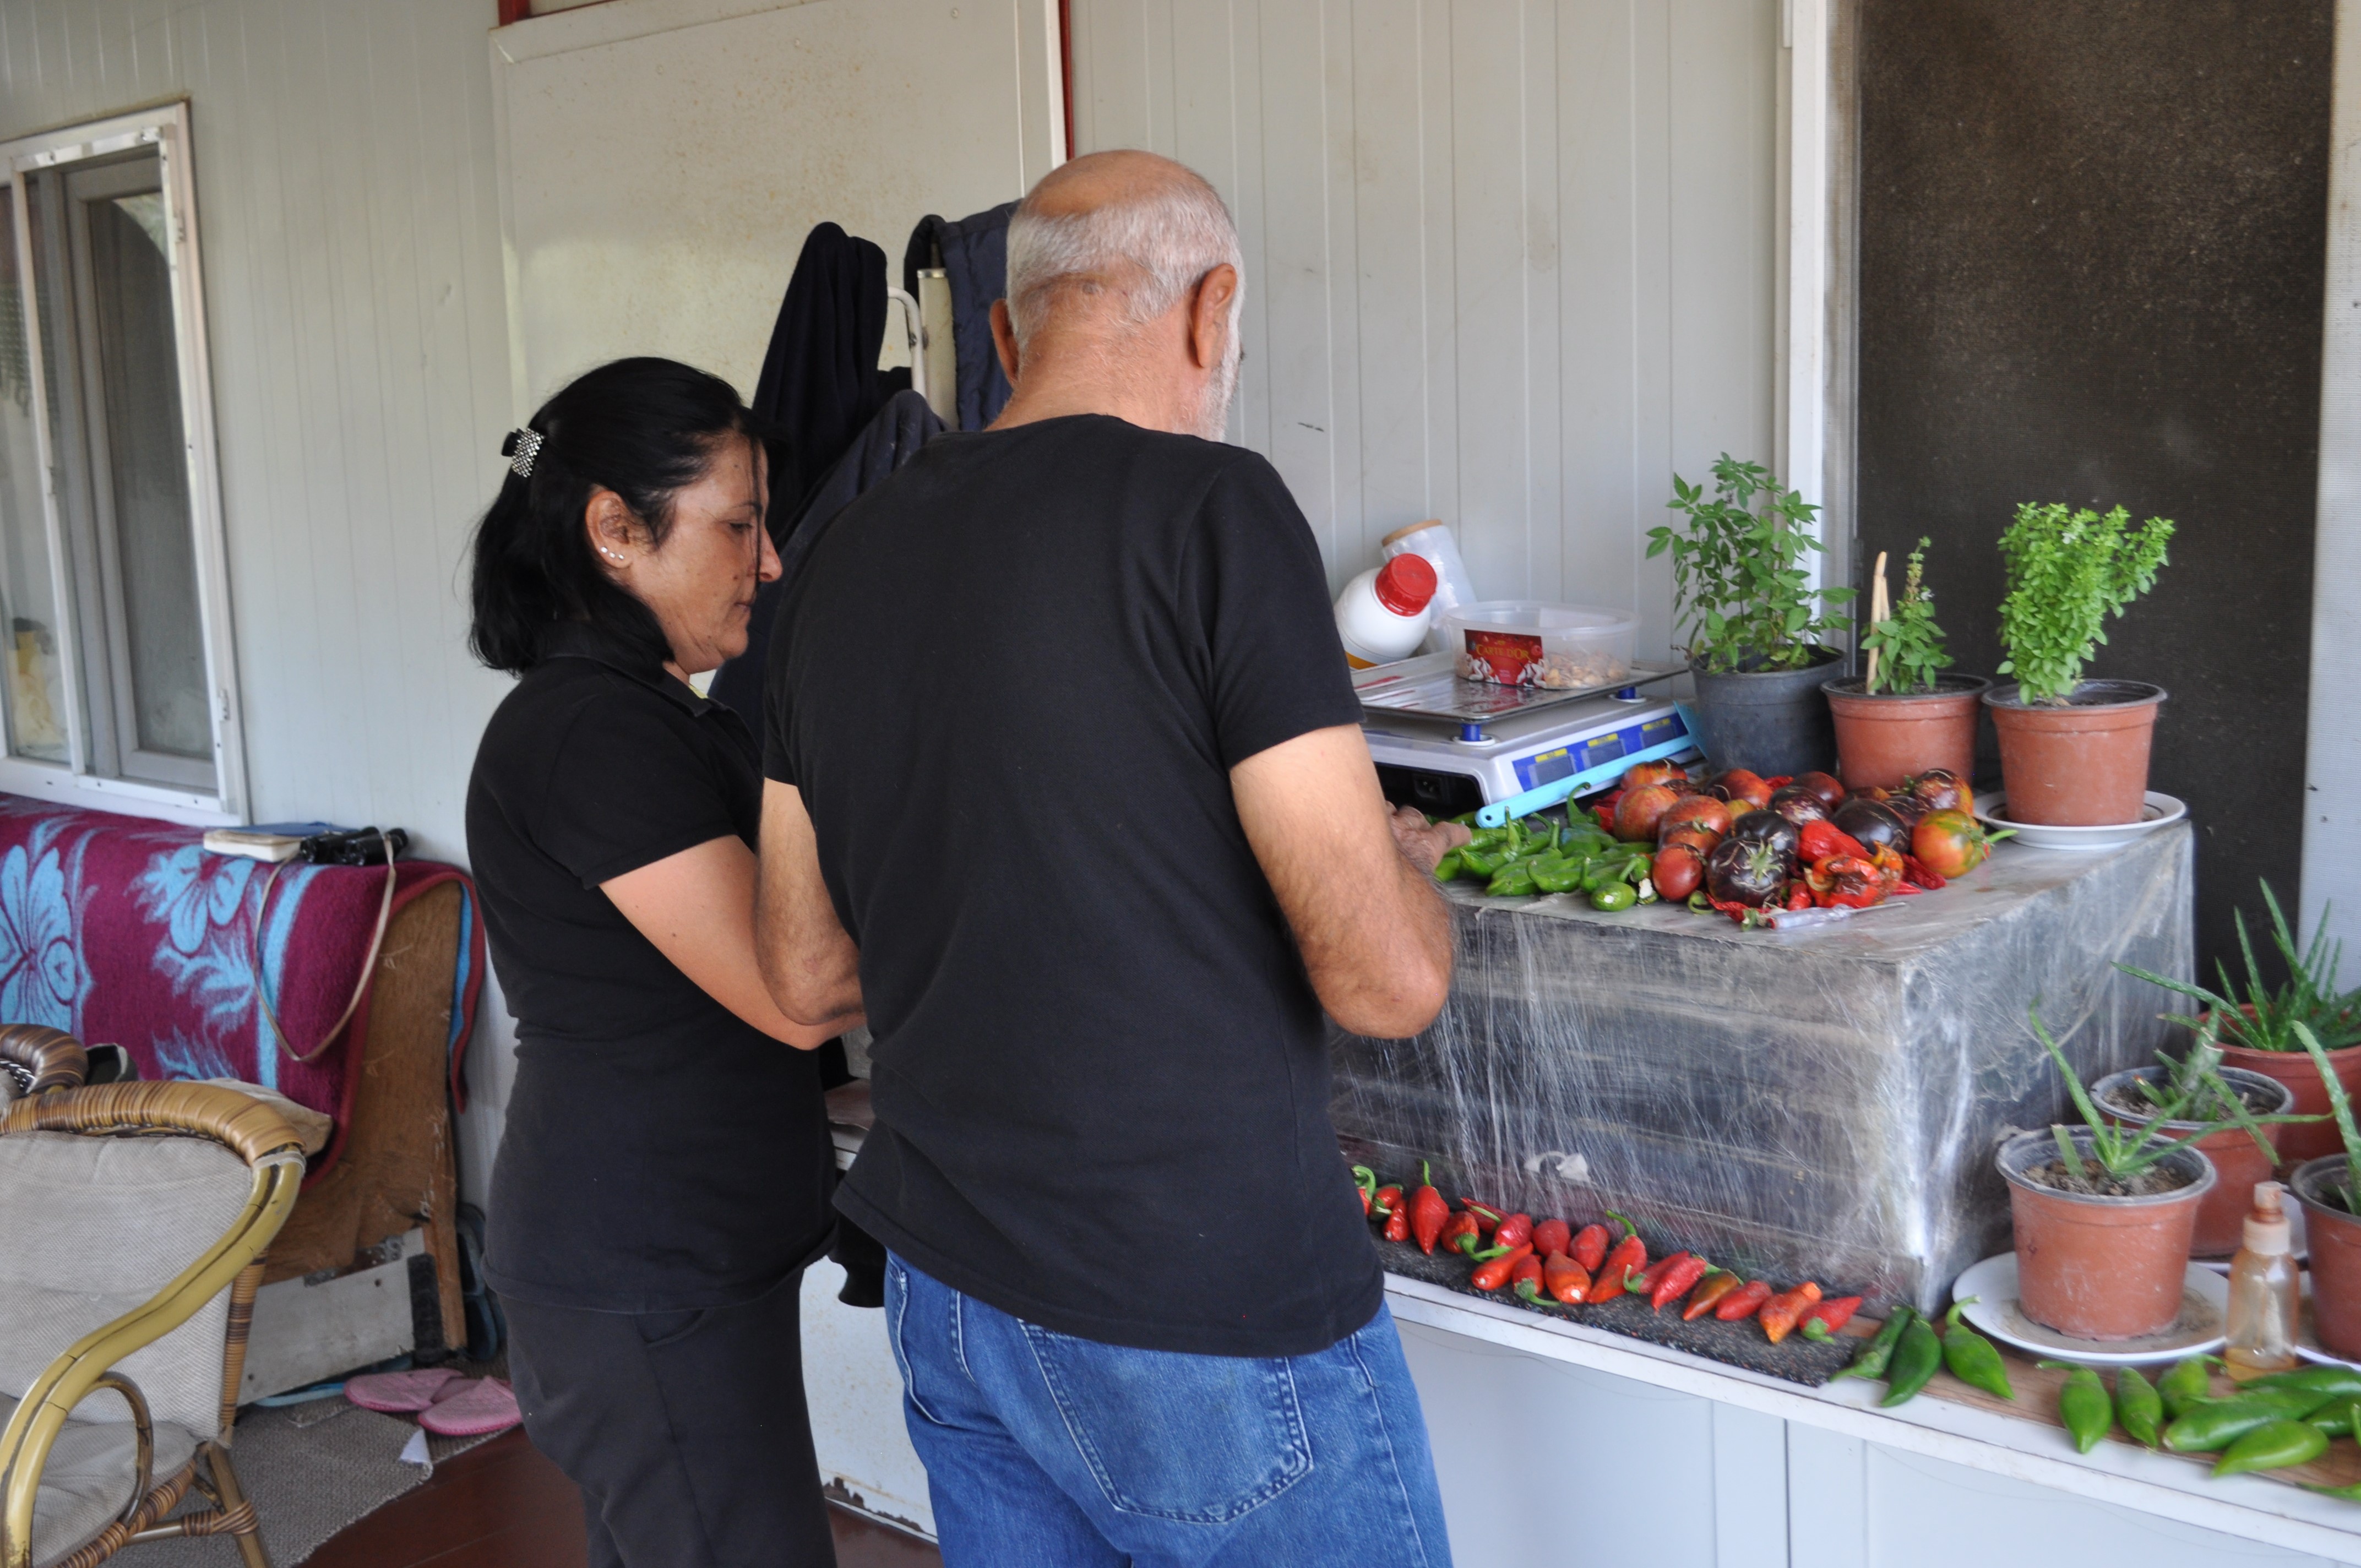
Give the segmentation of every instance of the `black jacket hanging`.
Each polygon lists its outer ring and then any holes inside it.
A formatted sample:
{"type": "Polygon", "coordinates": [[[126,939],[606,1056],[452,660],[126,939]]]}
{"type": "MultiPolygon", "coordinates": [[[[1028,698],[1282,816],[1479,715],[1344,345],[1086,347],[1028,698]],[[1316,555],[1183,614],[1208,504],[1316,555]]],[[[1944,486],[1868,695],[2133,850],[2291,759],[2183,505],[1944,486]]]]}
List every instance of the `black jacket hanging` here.
{"type": "Polygon", "coordinates": [[[832,467],[888,396],[876,367],[883,342],[886,311],[885,258],[881,247],[851,236],[831,222],[817,225],[807,238],[785,291],[751,407],[779,438],[773,449],[770,519],[774,541],[785,545],[787,525],[806,494],[832,467]]]}

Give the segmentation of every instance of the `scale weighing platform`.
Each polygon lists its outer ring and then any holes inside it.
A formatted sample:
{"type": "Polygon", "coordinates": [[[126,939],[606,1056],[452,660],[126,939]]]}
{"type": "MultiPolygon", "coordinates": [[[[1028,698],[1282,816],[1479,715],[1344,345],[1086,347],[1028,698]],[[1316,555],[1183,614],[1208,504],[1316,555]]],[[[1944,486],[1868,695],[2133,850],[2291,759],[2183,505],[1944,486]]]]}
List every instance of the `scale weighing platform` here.
{"type": "Polygon", "coordinates": [[[1355,687],[1364,708],[1363,729],[1387,799],[1441,819],[1516,801],[1520,817],[1576,795],[1610,787],[1629,761],[1647,757],[1686,760],[1700,756],[1686,717],[1670,696],[1642,691],[1682,672],[1679,666],[1635,664],[1624,685],[1568,690],[1507,687],[1459,679],[1452,654],[1439,652],[1355,673],[1355,687]]]}

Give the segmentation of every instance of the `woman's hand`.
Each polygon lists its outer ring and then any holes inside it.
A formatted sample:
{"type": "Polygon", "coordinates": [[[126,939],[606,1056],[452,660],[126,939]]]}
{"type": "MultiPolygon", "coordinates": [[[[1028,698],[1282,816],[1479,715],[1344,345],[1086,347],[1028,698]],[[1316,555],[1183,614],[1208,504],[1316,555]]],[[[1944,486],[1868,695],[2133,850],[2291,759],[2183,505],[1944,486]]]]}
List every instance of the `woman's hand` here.
{"type": "Polygon", "coordinates": [[[696,985],[750,1025],[798,1049],[812,1049],[862,1022],[857,1011],[811,1025],[788,1019],[773,1003],[756,962],[753,925],[756,859],[741,839],[724,835],[603,883],[600,887],[630,922],[696,985]]]}

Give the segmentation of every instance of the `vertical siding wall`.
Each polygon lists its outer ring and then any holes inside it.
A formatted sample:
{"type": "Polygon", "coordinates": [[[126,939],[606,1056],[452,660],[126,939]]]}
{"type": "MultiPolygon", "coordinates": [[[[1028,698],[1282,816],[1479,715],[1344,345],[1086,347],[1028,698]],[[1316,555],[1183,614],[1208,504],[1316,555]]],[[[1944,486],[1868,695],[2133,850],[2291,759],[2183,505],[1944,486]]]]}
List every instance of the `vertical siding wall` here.
{"type": "Polygon", "coordinates": [[[1669,571],[1644,559],[1644,530],[1664,520],[1672,472],[1698,477],[1721,450],[1773,463],[1779,0],[1072,0],[1076,149],[1144,147],[1187,161],[1213,181],[1237,214],[1248,262],[1246,357],[1233,434],[1276,463],[1319,535],[1334,585],[1375,562],[1383,534],[1430,515],[1453,523],[1479,593],[1638,608],[1643,654],[1663,655],[1673,633],[1669,571]]]}
{"type": "MultiPolygon", "coordinates": [[[[254,817],[406,825],[423,855],[464,861],[463,796],[477,736],[508,684],[467,658],[462,572],[467,530],[497,487],[511,392],[485,37],[494,16],[489,0],[0,0],[0,137],[185,95],[190,103],[237,657],[254,817]]],[[[480,1093],[462,1142],[464,1179],[479,1193],[505,1090],[506,1051],[489,1050],[470,1073],[480,1093]]],[[[508,1033],[498,992],[486,992],[487,1038],[508,1033]]]]}

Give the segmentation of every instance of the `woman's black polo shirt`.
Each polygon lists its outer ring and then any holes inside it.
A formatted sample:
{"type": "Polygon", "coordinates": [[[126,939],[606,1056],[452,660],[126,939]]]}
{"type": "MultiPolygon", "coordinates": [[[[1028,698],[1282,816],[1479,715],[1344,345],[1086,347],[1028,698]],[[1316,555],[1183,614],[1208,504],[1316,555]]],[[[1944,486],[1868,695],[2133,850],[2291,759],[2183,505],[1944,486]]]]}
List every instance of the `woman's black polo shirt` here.
{"type": "Polygon", "coordinates": [[[739,715],[631,657],[593,628],[573,627],[495,711],[479,747],[467,801],[467,839],[494,964],[519,1032],[515,1075],[491,1187],[486,1277],[501,1293],[547,1305],[645,1313],[726,1304],[756,1297],[807,1260],[826,1243],[835,1167],[813,1058],[747,1025],[696,986],[624,918],[598,884],[725,834],[756,844],[762,784],[754,741],[739,715]]]}

